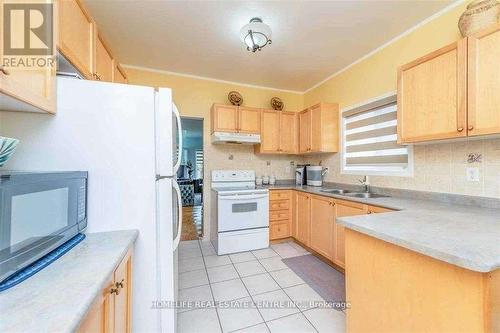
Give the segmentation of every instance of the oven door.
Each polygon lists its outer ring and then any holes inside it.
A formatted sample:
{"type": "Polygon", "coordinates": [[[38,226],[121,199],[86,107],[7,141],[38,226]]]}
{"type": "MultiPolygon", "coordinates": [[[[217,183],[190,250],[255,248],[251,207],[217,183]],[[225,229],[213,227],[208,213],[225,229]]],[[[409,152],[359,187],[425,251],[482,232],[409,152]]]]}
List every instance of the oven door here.
{"type": "Polygon", "coordinates": [[[246,193],[225,195],[222,193],[218,193],[218,231],[222,232],[249,229],[268,227],[269,225],[269,214],[268,210],[269,202],[269,193],[246,193]]]}
{"type": "Polygon", "coordinates": [[[85,179],[63,179],[5,186],[0,192],[0,281],[48,253],[77,234],[79,230],[79,221],[84,223],[86,219],[85,204],[85,179]]]}

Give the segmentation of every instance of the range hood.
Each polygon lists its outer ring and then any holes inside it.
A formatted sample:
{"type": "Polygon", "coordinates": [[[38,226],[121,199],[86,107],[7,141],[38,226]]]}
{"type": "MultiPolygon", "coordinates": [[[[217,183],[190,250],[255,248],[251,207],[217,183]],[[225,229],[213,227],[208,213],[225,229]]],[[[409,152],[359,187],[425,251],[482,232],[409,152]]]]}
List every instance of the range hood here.
{"type": "Polygon", "coordinates": [[[242,144],[253,145],[261,143],[260,135],[258,134],[233,133],[222,132],[214,132],[212,135],[212,144],[242,144]]]}

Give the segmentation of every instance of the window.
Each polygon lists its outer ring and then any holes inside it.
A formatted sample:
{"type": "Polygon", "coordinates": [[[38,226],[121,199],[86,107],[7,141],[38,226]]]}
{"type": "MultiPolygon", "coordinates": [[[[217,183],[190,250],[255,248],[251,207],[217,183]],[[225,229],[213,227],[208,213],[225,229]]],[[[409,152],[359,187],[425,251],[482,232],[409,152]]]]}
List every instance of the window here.
{"type": "Polygon", "coordinates": [[[195,171],[196,179],[202,179],[203,177],[203,169],[204,157],[203,150],[196,150],[195,155],[196,163],[195,167],[195,171]]]}
{"type": "Polygon", "coordinates": [[[342,168],[343,173],[370,175],[380,175],[411,176],[413,172],[412,147],[399,145],[397,141],[397,105],[395,93],[389,94],[364,104],[342,111],[342,135],[343,139],[342,168]]]}

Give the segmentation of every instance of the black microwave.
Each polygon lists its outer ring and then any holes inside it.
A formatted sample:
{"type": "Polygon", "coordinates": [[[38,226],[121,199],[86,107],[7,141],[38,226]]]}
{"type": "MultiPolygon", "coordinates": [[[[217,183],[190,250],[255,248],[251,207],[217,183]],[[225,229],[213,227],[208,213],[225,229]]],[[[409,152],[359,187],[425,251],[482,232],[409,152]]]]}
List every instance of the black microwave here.
{"type": "Polygon", "coordinates": [[[32,263],[58,247],[85,229],[87,224],[87,187],[88,173],[83,171],[67,172],[22,172],[0,171],[0,282],[16,272],[32,263]]]}

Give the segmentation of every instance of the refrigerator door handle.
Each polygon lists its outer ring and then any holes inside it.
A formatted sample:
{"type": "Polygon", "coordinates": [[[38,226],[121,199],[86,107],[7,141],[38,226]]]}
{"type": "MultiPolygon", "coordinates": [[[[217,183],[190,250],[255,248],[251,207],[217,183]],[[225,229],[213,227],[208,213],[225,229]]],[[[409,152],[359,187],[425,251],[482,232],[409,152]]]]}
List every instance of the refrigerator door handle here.
{"type": "Polygon", "coordinates": [[[173,243],[173,252],[177,249],[180,242],[181,235],[182,231],[182,219],[183,221],[182,212],[182,200],[180,188],[175,179],[174,178],[172,184],[178,197],[177,199],[178,207],[178,228],[176,236],[173,243]]]}
{"type": "Polygon", "coordinates": [[[178,110],[175,104],[172,104],[172,110],[174,114],[176,117],[178,132],[179,141],[178,144],[178,153],[177,160],[174,166],[173,171],[173,173],[175,176],[181,164],[183,148],[183,142],[182,129],[181,118],[178,110]]]}

